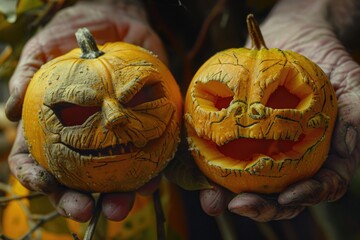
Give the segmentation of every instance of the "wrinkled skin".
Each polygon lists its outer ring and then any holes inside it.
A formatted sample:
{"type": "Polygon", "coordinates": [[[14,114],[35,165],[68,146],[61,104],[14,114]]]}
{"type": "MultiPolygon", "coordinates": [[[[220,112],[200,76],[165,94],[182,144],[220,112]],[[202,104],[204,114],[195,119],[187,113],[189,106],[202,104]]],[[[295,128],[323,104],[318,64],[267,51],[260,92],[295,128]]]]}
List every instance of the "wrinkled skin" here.
{"type": "MultiPolygon", "coordinates": [[[[120,0],[116,6],[106,3],[99,4],[85,3],[80,2],[76,5],[60,11],[45,28],[32,38],[28,42],[24,48],[20,61],[10,81],[9,86],[11,95],[6,106],[6,115],[11,120],[16,121],[21,118],[21,110],[25,92],[32,75],[37,71],[42,64],[56,57],[64,54],[77,46],[75,33],[78,28],[86,26],[93,34],[98,44],[102,44],[106,42],[123,41],[141,46],[157,54],[162,61],[166,63],[166,54],[161,41],[147,23],[146,14],[141,6],[130,4],[125,4],[120,0]]],[[[12,172],[23,185],[32,190],[46,193],[57,210],[61,214],[81,222],[88,221],[91,217],[94,210],[95,201],[91,195],[75,191],[59,185],[53,176],[35,162],[30,156],[22,132],[22,127],[20,121],[17,137],[9,157],[9,165],[12,172]]],[[[124,219],[131,209],[134,201],[135,192],[119,193],[104,194],[102,207],[104,213],[109,219],[118,221],[124,219]]],[[[136,191],[141,194],[151,194],[158,186],[160,178],[155,178],[136,191]]]]}
{"type": "MultiPolygon", "coordinates": [[[[328,158],[322,168],[313,178],[302,181],[292,185],[275,197],[266,196],[250,193],[242,193],[235,196],[219,186],[215,186],[213,190],[203,190],[200,194],[200,200],[204,211],[211,215],[217,215],[227,208],[232,212],[262,222],[266,221],[292,218],[299,214],[305,207],[314,205],[323,201],[335,201],[342,197],[347,190],[350,180],[360,163],[360,141],[359,137],[360,121],[360,109],[356,106],[360,100],[360,67],[350,56],[337,38],[333,27],[336,15],[331,15],[333,26],[327,21],[326,14],[333,14],[338,10],[347,12],[341,8],[330,8],[337,1],[327,0],[314,1],[308,0],[303,1],[289,0],[282,0],[276,5],[261,27],[267,46],[293,50],[306,56],[318,64],[330,78],[336,92],[338,100],[338,119],[334,130],[331,149],[328,158]],[[326,12],[329,8],[332,12],[326,12]]],[[[346,28],[351,21],[346,22],[346,16],[344,20],[337,22],[338,27],[346,28]]],[[[351,6],[351,2],[355,1],[344,1],[344,8],[351,6]]],[[[343,29],[336,29],[340,32],[350,32],[343,29]]],[[[348,13],[355,9],[350,7],[348,13]]],[[[336,16],[344,19],[343,15],[336,16]]]]}
{"type": "MultiPolygon", "coordinates": [[[[235,196],[219,186],[215,186],[212,190],[201,191],[200,198],[203,209],[210,215],[218,215],[227,208],[234,213],[260,221],[293,218],[307,206],[311,206],[323,201],[333,201],[339,199],[345,192],[355,170],[359,166],[360,149],[358,132],[360,128],[360,109],[356,106],[360,99],[360,66],[355,63],[335,36],[333,28],[325,19],[325,15],[321,11],[327,7],[327,0],[284,0],[279,2],[267,20],[261,27],[268,46],[294,50],[308,57],[319,64],[328,75],[334,85],[338,99],[339,109],[338,121],[334,131],[333,143],[331,153],[324,166],[314,178],[296,184],[291,186],[277,197],[271,198],[250,193],[245,193],[235,196]]],[[[142,14],[133,9],[116,14],[106,14],[115,10],[105,7],[101,8],[105,14],[95,14],[84,15],[81,7],[74,7],[60,13],[40,34],[29,41],[16,71],[10,82],[10,90],[11,96],[7,104],[6,111],[8,118],[15,120],[20,119],[23,98],[29,79],[38,68],[46,61],[66,52],[76,45],[73,35],[78,26],[86,24],[93,33],[100,44],[107,40],[122,40],[140,45],[158,54],[161,59],[165,59],[165,53],[160,41],[145,22],[142,14]],[[110,23],[112,31],[105,31],[110,23]],[[64,41],[72,38],[73,43],[64,41]],[[131,14],[132,18],[128,18],[127,14],[131,14]],[[65,16],[72,13],[72,17],[65,16]]],[[[51,175],[34,163],[33,159],[29,158],[27,148],[20,131],[9,159],[9,163],[12,171],[21,182],[30,189],[47,193],[60,213],[79,221],[85,221],[90,218],[94,207],[94,201],[91,196],[68,189],[59,186],[51,175]]],[[[104,196],[103,211],[109,219],[120,220],[125,217],[131,208],[135,193],[120,194],[116,193],[104,196]]],[[[138,191],[148,194],[157,188],[158,178],[138,191]]],[[[346,27],[346,23],[339,23],[338,27],[346,27]]],[[[339,14],[337,18],[343,18],[344,14],[339,14]]],[[[348,11],[334,7],[334,11],[341,10],[348,11]]],[[[356,0],[347,0],[343,3],[350,2],[356,0]]],[[[331,0],[339,3],[344,1],[331,0]]],[[[87,12],[93,8],[86,8],[87,12]]]]}

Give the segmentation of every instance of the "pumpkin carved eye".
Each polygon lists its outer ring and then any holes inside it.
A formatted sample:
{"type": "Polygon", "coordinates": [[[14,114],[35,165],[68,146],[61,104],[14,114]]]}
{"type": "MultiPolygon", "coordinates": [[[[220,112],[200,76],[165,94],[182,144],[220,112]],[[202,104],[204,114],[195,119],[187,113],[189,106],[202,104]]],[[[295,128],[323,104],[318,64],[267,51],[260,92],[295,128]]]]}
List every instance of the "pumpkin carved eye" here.
{"type": "Polygon", "coordinates": [[[221,110],[222,108],[226,108],[230,105],[230,101],[231,102],[233,98],[232,96],[230,97],[224,97],[218,96],[215,103],[215,107],[219,110],[221,110]]]}
{"type": "Polygon", "coordinates": [[[313,90],[299,75],[294,69],[289,68],[285,68],[281,74],[279,78],[279,85],[274,89],[275,86],[270,86],[265,90],[269,92],[265,95],[265,106],[274,109],[292,109],[303,110],[309,107],[313,98],[313,90]]]}
{"type": "Polygon", "coordinates": [[[165,97],[165,93],[163,88],[161,82],[155,82],[157,83],[147,84],[140,89],[128,102],[124,104],[125,107],[129,107],[129,108],[137,106],[142,104],[151,102],[159,99],[165,97]]]}
{"type": "Polygon", "coordinates": [[[90,117],[101,110],[101,107],[97,106],[82,106],[70,103],[57,103],[53,108],[56,115],[63,125],[64,126],[72,126],[81,125],[90,117]]]}
{"type": "Polygon", "coordinates": [[[203,83],[199,82],[197,85],[195,93],[198,103],[201,107],[207,110],[214,111],[218,111],[224,108],[225,109],[230,106],[231,101],[233,100],[234,94],[231,90],[226,84],[216,81],[208,81],[210,82],[203,83]]]}
{"type": "Polygon", "coordinates": [[[266,107],[269,107],[275,109],[296,109],[300,101],[299,97],[289,92],[289,90],[283,86],[279,86],[270,96],[266,104],[266,107]],[[283,100],[286,99],[286,101],[283,100]]]}

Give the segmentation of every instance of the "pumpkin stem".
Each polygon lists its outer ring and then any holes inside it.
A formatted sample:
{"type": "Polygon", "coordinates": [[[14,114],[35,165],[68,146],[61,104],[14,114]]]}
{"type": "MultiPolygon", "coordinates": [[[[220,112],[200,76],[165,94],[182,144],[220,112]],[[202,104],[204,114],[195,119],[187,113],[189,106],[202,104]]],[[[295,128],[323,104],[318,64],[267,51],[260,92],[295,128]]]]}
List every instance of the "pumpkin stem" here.
{"type": "Polygon", "coordinates": [[[268,49],[266,45],[261,32],[258,24],[256,20],[255,19],[253,14],[249,14],[247,17],[247,26],[248,30],[252,43],[252,48],[254,48],[258,50],[262,48],[268,49]]]}
{"type": "Polygon", "coordinates": [[[92,35],[88,29],[86,28],[79,28],[75,34],[77,41],[78,44],[82,52],[82,53],[80,57],[86,59],[94,59],[104,54],[105,53],[99,50],[95,41],[92,35]]]}
{"type": "Polygon", "coordinates": [[[100,215],[102,210],[103,194],[100,194],[96,204],[95,211],[86,229],[83,240],[91,240],[94,235],[97,223],[98,223],[100,215]]]}

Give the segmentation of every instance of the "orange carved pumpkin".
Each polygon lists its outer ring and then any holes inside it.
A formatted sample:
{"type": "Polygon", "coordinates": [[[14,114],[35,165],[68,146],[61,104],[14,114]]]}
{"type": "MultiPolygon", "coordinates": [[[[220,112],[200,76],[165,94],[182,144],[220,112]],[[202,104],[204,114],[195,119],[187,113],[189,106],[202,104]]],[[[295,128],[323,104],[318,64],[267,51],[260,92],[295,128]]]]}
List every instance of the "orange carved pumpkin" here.
{"type": "Polygon", "coordinates": [[[330,145],[332,130],[335,122],[337,110],[336,98],[332,85],[323,71],[314,63],[302,55],[288,50],[272,49],[266,48],[259,28],[251,14],[247,20],[249,32],[253,42],[253,48],[229,49],[216,54],[203,64],[194,77],[188,89],[185,102],[185,117],[188,136],[189,147],[200,170],[210,179],[236,193],[247,191],[262,193],[271,193],[280,191],[290,184],[313,175],[317,172],[327,157],[330,145]]]}
{"type": "Polygon", "coordinates": [[[34,159],[54,175],[59,182],[71,188],[87,191],[96,192],[131,191],[138,188],[160,173],[174,154],[179,141],[182,101],[179,87],[167,67],[155,56],[145,49],[124,42],[110,43],[97,47],[90,33],[84,29],[77,32],[77,38],[81,49],[76,49],[45,64],[33,77],[29,85],[25,96],[22,116],[25,136],[29,146],[29,150],[34,159]]]}

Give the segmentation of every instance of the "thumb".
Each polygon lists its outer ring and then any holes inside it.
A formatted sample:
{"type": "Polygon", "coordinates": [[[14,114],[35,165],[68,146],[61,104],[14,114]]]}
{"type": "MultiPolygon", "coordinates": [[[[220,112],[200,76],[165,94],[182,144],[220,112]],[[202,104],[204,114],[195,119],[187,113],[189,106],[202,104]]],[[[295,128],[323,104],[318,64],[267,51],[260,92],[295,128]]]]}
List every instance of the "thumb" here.
{"type": "Polygon", "coordinates": [[[45,58],[44,54],[39,46],[38,40],[37,36],[28,41],[23,50],[18,64],[9,82],[9,88],[10,96],[6,103],[5,109],[5,113],[8,119],[12,121],[16,121],[20,120],[21,116],[21,112],[24,98],[27,87],[31,79],[34,74],[45,62],[45,58]]]}
{"type": "Polygon", "coordinates": [[[355,148],[358,143],[358,130],[360,126],[360,110],[355,104],[359,102],[360,98],[359,94],[353,93],[349,93],[342,96],[338,101],[339,110],[338,111],[338,119],[333,138],[333,146],[338,154],[343,157],[347,157],[353,154],[355,148]]]}
{"type": "MultiPolygon", "coordinates": [[[[346,64],[342,64],[342,66],[337,68],[331,75],[331,81],[339,84],[338,93],[338,111],[337,122],[334,130],[333,139],[333,149],[342,157],[347,158],[354,154],[354,150],[360,147],[359,134],[358,132],[360,128],[360,108],[357,106],[360,101],[360,66],[356,63],[352,61],[347,61],[346,64]]],[[[355,159],[359,157],[358,155],[355,159]]]]}

